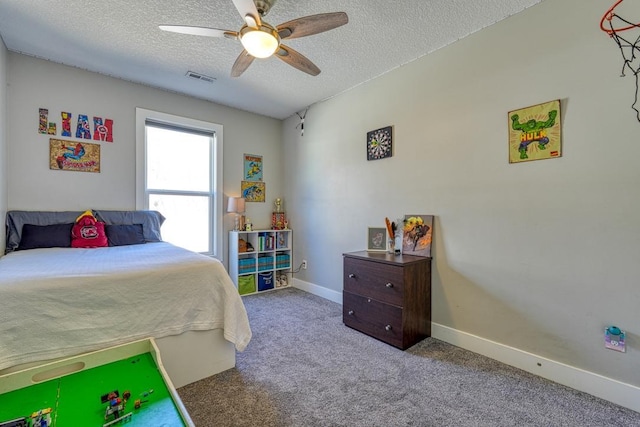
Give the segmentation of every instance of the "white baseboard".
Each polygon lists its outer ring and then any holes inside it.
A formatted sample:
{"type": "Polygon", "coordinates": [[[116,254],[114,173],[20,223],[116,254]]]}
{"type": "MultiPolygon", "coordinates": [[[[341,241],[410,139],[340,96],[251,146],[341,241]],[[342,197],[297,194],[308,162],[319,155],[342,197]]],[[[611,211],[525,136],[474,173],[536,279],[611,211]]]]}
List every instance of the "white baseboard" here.
{"type": "Polygon", "coordinates": [[[442,325],[432,322],[432,337],[488,357],[558,383],[609,401],[640,413],[640,388],[612,379],[523,351],[442,325]]]}
{"type": "MultiPolygon", "coordinates": [[[[640,413],[640,388],[584,370],[492,341],[439,324],[432,322],[432,337],[479,354],[569,387],[584,392],[640,413]]],[[[342,305],[342,293],[294,278],[293,286],[297,288],[337,303],[342,305]]]]}
{"type": "Polygon", "coordinates": [[[293,287],[297,288],[310,293],[324,298],[342,305],[343,301],[342,292],[334,291],[324,287],[320,286],[299,279],[293,278],[293,287]]]}

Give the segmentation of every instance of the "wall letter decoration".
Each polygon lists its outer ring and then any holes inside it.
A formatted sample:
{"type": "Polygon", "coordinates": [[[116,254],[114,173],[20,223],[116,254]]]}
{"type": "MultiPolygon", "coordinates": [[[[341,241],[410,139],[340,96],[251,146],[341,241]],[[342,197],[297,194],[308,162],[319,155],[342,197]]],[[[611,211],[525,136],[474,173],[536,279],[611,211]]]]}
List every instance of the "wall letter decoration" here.
{"type": "Polygon", "coordinates": [[[38,133],[43,134],[47,134],[48,122],[48,109],[43,108],[39,108],[39,120],[38,133]]]}
{"type": "MultiPolygon", "coordinates": [[[[75,138],[90,139],[98,141],[113,142],[113,127],[114,121],[111,119],[93,116],[94,130],[93,139],[91,132],[91,125],[86,114],[77,114],[77,121],[75,138]]],[[[39,116],[38,133],[42,134],[57,135],[57,123],[48,121],[49,110],[46,108],[39,108],[39,116]]],[[[63,110],[60,114],[62,124],[61,129],[61,136],[66,137],[74,137],[72,130],[72,123],[73,113],[63,110]]]]}
{"type": "Polygon", "coordinates": [[[71,123],[72,113],[68,112],[61,112],[62,122],[62,131],[61,136],[71,137],[72,136],[71,131],[71,123]]]}
{"type": "Polygon", "coordinates": [[[78,118],[76,134],[76,138],[92,139],[91,138],[90,128],[87,115],[78,114],[78,118]]]}
{"type": "Polygon", "coordinates": [[[113,142],[112,128],[113,126],[113,120],[109,119],[105,119],[104,124],[102,118],[93,116],[94,124],[94,135],[93,139],[103,141],[109,142],[113,142]]]}

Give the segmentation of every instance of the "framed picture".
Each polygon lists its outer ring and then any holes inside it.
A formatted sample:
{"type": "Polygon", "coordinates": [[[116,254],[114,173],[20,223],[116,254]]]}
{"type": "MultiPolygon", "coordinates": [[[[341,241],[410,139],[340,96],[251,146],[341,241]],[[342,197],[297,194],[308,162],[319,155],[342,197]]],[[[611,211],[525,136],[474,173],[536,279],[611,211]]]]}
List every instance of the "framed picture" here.
{"type": "Polygon", "coordinates": [[[386,228],[382,227],[368,227],[367,242],[367,251],[378,252],[382,252],[386,251],[386,228]]]}
{"type": "Polygon", "coordinates": [[[246,202],[265,202],[265,182],[241,181],[241,193],[246,202]]]}
{"type": "Polygon", "coordinates": [[[515,163],[559,157],[562,155],[561,138],[560,100],[556,100],[508,112],[509,134],[509,163],[515,163]]]}
{"type": "Polygon", "coordinates": [[[55,170],[75,171],[86,172],[100,172],[100,145],[86,142],[70,141],[50,138],[50,156],[49,161],[50,169],[55,170]]]}
{"type": "Polygon", "coordinates": [[[376,160],[391,157],[392,155],[392,127],[388,126],[383,128],[371,131],[367,133],[366,150],[367,148],[367,160],[376,160]]]}
{"type": "Polygon", "coordinates": [[[244,154],[243,159],[243,168],[244,174],[243,181],[263,181],[263,163],[262,156],[250,154],[244,154]]]}
{"type": "Polygon", "coordinates": [[[433,224],[433,215],[422,215],[414,214],[412,215],[405,215],[403,223],[402,232],[403,239],[402,242],[402,254],[422,256],[427,257],[431,257],[431,251],[433,224]]]}

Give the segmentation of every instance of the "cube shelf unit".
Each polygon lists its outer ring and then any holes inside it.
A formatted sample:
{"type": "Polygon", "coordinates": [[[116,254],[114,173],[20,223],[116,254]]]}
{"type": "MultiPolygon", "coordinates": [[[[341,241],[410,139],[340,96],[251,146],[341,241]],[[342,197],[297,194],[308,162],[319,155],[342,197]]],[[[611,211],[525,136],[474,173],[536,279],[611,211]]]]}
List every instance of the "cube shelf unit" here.
{"type": "Polygon", "coordinates": [[[264,230],[242,231],[231,231],[229,235],[229,273],[240,294],[246,295],[290,286],[291,279],[290,275],[292,262],[292,230],[264,230]],[[248,251],[241,246],[241,240],[247,243],[246,247],[254,248],[248,251]]]}

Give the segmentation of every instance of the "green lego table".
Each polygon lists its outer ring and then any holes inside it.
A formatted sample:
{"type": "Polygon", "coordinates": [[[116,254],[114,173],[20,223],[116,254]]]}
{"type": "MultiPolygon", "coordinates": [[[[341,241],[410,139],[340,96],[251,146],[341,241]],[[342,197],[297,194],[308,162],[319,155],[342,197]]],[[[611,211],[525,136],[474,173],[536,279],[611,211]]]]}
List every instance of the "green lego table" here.
{"type": "Polygon", "coordinates": [[[75,426],[118,426],[124,423],[127,427],[142,426],[194,426],[162,366],[158,351],[152,338],[101,351],[86,354],[5,375],[0,376],[0,426],[58,427],[75,426]],[[48,422],[42,423],[37,416],[39,411],[44,411],[39,415],[48,422]]]}

